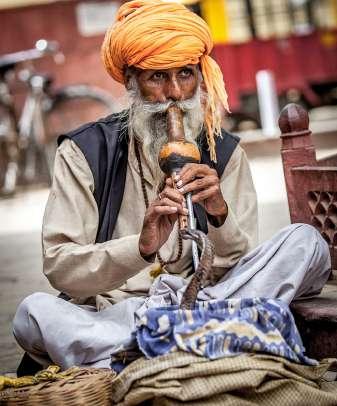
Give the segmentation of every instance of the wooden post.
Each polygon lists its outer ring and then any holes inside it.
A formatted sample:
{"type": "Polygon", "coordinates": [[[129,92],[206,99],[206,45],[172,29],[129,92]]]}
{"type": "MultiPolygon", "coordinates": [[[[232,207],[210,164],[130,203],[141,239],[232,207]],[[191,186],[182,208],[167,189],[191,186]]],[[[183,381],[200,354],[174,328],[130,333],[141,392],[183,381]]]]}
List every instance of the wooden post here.
{"type": "Polygon", "coordinates": [[[308,114],[304,108],[296,104],[292,103],[284,107],[280,115],[279,122],[279,126],[282,134],[281,137],[282,142],[281,151],[282,160],[287,192],[290,215],[292,222],[296,222],[298,215],[298,201],[300,194],[299,189],[302,185],[295,185],[292,169],[295,167],[306,166],[317,166],[315,149],[311,137],[311,132],[309,129],[309,119],[308,114]]]}

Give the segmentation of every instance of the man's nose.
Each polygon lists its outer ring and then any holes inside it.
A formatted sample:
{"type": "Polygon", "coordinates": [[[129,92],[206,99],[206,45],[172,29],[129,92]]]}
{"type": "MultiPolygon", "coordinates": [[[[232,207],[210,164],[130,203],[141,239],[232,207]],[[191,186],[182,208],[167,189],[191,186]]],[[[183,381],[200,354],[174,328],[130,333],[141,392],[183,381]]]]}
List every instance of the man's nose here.
{"type": "Polygon", "coordinates": [[[183,93],[181,87],[179,83],[176,79],[170,79],[167,84],[166,89],[165,95],[167,100],[171,100],[176,101],[182,100],[183,96],[183,93]]]}

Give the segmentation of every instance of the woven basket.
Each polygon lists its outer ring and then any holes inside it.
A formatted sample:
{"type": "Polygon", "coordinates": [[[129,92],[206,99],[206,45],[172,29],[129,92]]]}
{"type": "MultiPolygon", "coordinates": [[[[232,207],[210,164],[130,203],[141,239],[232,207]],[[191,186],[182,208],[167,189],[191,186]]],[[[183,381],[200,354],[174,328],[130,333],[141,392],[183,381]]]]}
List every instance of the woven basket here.
{"type": "Polygon", "coordinates": [[[111,405],[112,401],[111,396],[111,382],[116,375],[112,373],[109,369],[81,368],[74,368],[74,372],[70,377],[50,382],[45,382],[32,386],[27,386],[19,388],[8,388],[0,391],[0,405],[17,405],[34,406],[38,405],[73,406],[81,405],[100,406],[111,405]]]}

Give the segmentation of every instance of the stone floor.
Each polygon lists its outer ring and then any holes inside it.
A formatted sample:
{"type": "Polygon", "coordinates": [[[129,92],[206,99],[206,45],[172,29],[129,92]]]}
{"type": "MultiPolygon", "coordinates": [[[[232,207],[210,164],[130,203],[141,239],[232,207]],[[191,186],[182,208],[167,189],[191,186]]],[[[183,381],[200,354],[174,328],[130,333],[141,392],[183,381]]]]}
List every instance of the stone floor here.
{"type": "Polygon", "coordinates": [[[40,230],[44,205],[48,194],[48,190],[34,190],[26,192],[20,192],[12,199],[0,201],[0,216],[1,220],[0,233],[0,341],[0,373],[15,371],[17,365],[21,355],[21,351],[12,336],[11,329],[11,322],[18,304],[26,296],[35,291],[53,292],[42,272],[40,240],[40,230]]]}
{"type": "MultiPolygon", "coordinates": [[[[44,207],[48,194],[48,189],[35,189],[19,191],[14,198],[0,200],[0,341],[0,373],[15,371],[22,353],[16,344],[11,332],[11,322],[17,306],[24,297],[35,291],[55,292],[49,285],[42,273],[40,238],[40,232],[44,207]]],[[[244,145],[250,161],[259,202],[259,218],[260,241],[263,241],[271,236],[279,229],[289,223],[289,218],[279,150],[280,146],[278,139],[260,142],[248,143],[244,145]]],[[[337,142],[336,137],[330,137],[316,140],[319,150],[319,157],[337,152],[337,142]]]]}

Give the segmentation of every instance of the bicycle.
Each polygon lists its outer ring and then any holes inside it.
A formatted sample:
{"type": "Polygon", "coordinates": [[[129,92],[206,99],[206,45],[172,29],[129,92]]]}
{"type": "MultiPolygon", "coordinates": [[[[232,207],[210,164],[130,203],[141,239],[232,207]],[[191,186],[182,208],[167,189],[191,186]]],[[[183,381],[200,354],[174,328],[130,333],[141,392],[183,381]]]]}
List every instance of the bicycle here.
{"type": "Polygon", "coordinates": [[[114,101],[108,92],[93,86],[76,84],[53,90],[53,79],[50,75],[36,72],[32,65],[29,69],[20,70],[18,78],[25,83],[28,89],[21,114],[17,116],[13,96],[10,87],[10,78],[14,76],[19,66],[50,55],[60,55],[58,43],[54,41],[40,40],[35,44],[35,48],[6,55],[0,56],[0,153],[3,157],[0,164],[0,194],[9,195],[15,192],[18,182],[31,183],[41,171],[45,170],[50,182],[52,177],[54,159],[57,147],[56,141],[58,136],[78,127],[83,123],[93,121],[112,112],[114,101]]]}

